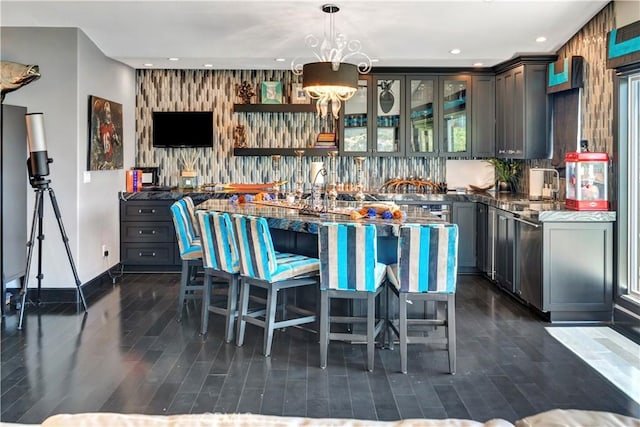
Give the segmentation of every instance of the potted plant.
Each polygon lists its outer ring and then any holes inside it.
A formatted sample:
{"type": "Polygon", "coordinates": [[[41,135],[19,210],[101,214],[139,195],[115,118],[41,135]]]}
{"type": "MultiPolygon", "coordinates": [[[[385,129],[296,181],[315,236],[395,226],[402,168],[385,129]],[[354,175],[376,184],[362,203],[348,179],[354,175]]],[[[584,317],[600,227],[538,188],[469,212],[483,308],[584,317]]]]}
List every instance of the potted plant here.
{"type": "Polygon", "coordinates": [[[520,164],[517,160],[505,159],[491,158],[486,161],[494,166],[497,183],[497,189],[501,192],[509,192],[517,186],[517,175],[520,168],[520,164]]]}

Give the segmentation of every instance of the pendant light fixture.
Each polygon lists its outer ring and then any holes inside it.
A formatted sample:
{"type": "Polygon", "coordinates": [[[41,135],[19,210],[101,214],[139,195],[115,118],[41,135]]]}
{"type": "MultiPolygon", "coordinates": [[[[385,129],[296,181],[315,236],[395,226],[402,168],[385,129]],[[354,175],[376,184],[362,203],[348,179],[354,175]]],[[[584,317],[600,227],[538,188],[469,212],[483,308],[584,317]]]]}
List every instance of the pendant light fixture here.
{"type": "Polygon", "coordinates": [[[303,77],[303,89],[311,99],[315,99],[318,113],[321,117],[325,117],[328,112],[330,103],[332,116],[337,119],[341,107],[341,103],[351,98],[357,92],[359,73],[368,73],[371,69],[371,60],[369,56],[361,51],[361,44],[359,40],[348,40],[344,34],[335,32],[334,21],[334,15],[340,10],[338,6],[331,4],[324,4],[321,9],[329,16],[329,27],[322,40],[312,34],[307,35],[304,43],[312,49],[319,48],[313,52],[318,61],[305,64],[300,63],[298,58],[294,59],[291,65],[293,73],[303,77]],[[345,61],[357,58],[357,65],[345,61]]]}

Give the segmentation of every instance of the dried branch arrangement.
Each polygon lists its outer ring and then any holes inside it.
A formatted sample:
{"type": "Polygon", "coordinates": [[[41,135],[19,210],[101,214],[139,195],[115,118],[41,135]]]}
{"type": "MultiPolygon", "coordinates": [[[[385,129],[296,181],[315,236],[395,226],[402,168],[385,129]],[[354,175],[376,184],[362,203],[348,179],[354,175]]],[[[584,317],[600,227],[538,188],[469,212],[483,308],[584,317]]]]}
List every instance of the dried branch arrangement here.
{"type": "Polygon", "coordinates": [[[198,156],[197,151],[194,149],[189,151],[185,150],[182,150],[180,156],[183,166],[185,171],[195,171],[195,165],[197,161],[198,156]]]}

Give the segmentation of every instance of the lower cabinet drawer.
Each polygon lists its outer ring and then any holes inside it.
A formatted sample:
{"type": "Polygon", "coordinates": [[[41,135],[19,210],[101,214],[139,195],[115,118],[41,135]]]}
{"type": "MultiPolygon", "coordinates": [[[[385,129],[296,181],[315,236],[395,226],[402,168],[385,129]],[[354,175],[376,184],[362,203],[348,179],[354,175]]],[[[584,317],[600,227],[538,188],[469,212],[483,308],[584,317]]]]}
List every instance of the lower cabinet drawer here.
{"type": "Polygon", "coordinates": [[[121,243],[121,263],[127,265],[175,265],[175,254],[177,248],[175,243],[121,243]]]}
{"type": "Polygon", "coordinates": [[[121,242],[171,242],[175,241],[175,234],[173,222],[143,222],[121,221],[121,242]]]}

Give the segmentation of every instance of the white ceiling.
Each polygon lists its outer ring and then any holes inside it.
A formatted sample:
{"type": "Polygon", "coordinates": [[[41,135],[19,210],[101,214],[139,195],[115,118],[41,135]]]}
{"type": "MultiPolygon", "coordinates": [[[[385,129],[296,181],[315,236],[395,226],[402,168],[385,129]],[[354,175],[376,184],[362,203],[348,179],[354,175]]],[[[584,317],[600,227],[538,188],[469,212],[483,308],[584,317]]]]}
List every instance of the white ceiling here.
{"type": "MultiPolygon", "coordinates": [[[[321,11],[322,0],[273,1],[223,1],[219,0],[183,1],[114,1],[82,0],[62,1],[0,0],[0,22],[2,26],[65,27],[79,27],[108,56],[136,68],[144,68],[144,63],[153,63],[153,68],[174,68],[197,69],[211,63],[215,69],[289,69],[292,58],[301,57],[305,63],[313,59],[313,52],[303,41],[309,32],[321,37],[328,22],[328,16],[321,11]],[[180,61],[170,62],[167,57],[178,57],[180,61]],[[274,58],[285,58],[286,62],[276,62],[274,58]]],[[[447,67],[469,67],[478,62],[490,67],[519,53],[553,53],[609,2],[605,0],[493,0],[465,0],[362,1],[342,0],[335,3],[342,9],[335,16],[336,29],[351,39],[360,39],[363,52],[378,60],[373,66],[447,67]],[[538,36],[545,36],[548,40],[542,44],[535,41],[538,36]],[[455,56],[448,52],[455,47],[463,52],[455,56]]]]}

